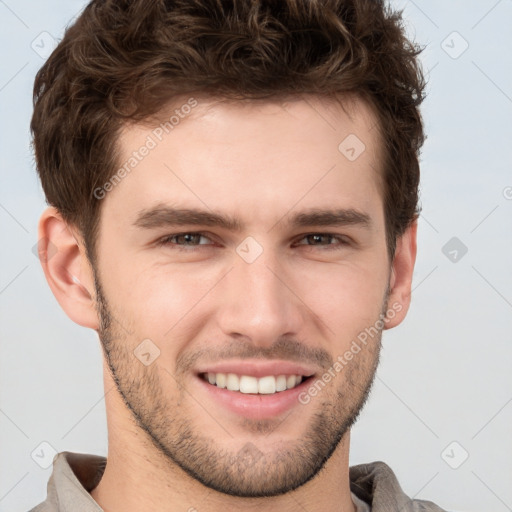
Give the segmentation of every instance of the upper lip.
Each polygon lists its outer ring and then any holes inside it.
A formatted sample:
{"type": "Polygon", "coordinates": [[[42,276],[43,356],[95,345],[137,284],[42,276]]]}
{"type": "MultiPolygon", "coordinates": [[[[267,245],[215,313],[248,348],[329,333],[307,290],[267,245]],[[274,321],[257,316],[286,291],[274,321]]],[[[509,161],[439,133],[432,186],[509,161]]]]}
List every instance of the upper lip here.
{"type": "Polygon", "coordinates": [[[304,377],[308,377],[315,374],[315,370],[305,365],[290,361],[282,360],[256,360],[239,360],[223,361],[202,366],[196,369],[198,374],[209,373],[221,373],[251,376],[258,378],[267,376],[292,375],[300,375],[304,377]]]}

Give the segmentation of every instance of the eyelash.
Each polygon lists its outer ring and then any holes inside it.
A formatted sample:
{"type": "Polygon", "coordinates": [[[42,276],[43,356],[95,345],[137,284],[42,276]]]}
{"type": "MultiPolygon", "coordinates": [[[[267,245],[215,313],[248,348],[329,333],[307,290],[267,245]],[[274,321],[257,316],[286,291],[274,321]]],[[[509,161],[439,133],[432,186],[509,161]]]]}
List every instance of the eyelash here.
{"type": "MultiPolygon", "coordinates": [[[[164,237],[157,241],[157,246],[175,246],[176,250],[187,251],[193,251],[197,250],[202,246],[211,244],[194,244],[196,245],[178,244],[171,241],[176,238],[187,235],[198,235],[206,238],[211,241],[207,234],[202,232],[183,232],[181,233],[172,234],[164,237]]],[[[317,244],[319,245],[311,244],[300,244],[298,245],[309,247],[322,247],[323,251],[336,250],[351,244],[349,243],[346,236],[329,233],[316,232],[302,235],[302,237],[297,240],[302,241],[308,237],[317,236],[328,237],[336,240],[340,243],[334,244],[317,244]]]]}

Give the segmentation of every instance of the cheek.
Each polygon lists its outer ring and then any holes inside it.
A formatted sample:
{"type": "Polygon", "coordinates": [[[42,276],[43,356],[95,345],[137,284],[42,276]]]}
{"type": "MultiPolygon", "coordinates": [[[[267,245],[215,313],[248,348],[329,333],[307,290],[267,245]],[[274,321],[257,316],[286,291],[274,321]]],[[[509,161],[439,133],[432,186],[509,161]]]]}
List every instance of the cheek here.
{"type": "MultiPolygon", "coordinates": [[[[216,273],[210,270],[203,270],[167,265],[153,265],[137,272],[133,270],[129,275],[124,274],[118,270],[113,275],[110,284],[114,289],[114,295],[120,316],[128,320],[132,328],[137,334],[157,340],[167,340],[171,337],[175,338],[182,331],[186,328],[189,332],[193,327],[189,319],[194,318],[194,324],[201,325],[201,303],[219,279],[216,273]]],[[[134,260],[131,265],[131,269],[144,268],[143,264],[137,267],[138,263],[134,260]]]]}
{"type": "Polygon", "coordinates": [[[300,281],[296,280],[296,293],[313,312],[328,326],[330,335],[341,340],[346,340],[355,336],[367,327],[374,324],[382,310],[384,296],[387,284],[386,275],[381,267],[362,263],[354,264],[320,265],[302,270],[300,281]]]}

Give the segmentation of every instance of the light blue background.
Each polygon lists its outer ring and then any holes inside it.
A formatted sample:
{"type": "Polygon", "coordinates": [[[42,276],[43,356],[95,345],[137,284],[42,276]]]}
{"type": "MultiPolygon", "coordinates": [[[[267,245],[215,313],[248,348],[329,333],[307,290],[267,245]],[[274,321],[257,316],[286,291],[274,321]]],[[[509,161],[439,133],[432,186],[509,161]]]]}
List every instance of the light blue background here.
{"type": "MultiPolygon", "coordinates": [[[[422,107],[428,136],[422,155],[422,215],[419,227],[419,253],[415,273],[412,307],[405,323],[384,335],[382,360],[372,397],[352,433],[351,464],[383,460],[394,469],[407,495],[434,501],[447,510],[499,512],[512,511],[512,187],[512,105],[512,0],[394,1],[403,11],[410,35],[427,47],[421,59],[429,74],[428,98],[422,107]],[[468,253],[455,264],[443,254],[442,248],[454,235],[468,247],[468,253]],[[457,469],[450,468],[441,455],[453,440],[459,444],[447,453],[453,465],[466,449],[470,457],[457,469]]],[[[85,3],[78,1],[0,1],[1,47],[0,103],[2,115],[0,213],[2,249],[0,253],[0,433],[0,511],[25,511],[44,499],[51,469],[40,469],[30,455],[44,440],[56,449],[107,455],[107,444],[100,347],[95,333],[73,324],[60,309],[48,287],[32,249],[37,240],[37,220],[45,205],[29,145],[32,83],[43,60],[31,46],[33,41],[62,37],[64,27],[85,3]]]]}

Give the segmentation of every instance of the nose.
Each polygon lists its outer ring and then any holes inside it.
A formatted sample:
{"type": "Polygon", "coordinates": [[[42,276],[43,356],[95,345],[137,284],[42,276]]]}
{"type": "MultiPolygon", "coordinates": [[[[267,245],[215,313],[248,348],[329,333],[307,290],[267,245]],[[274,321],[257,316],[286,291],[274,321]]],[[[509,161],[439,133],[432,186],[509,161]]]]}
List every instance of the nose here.
{"type": "Polygon", "coordinates": [[[293,291],[292,279],[287,276],[274,257],[265,252],[253,263],[247,263],[240,258],[223,281],[221,300],[221,307],[217,310],[219,326],[223,333],[231,337],[244,337],[254,345],[265,347],[270,347],[282,336],[297,336],[301,329],[304,317],[303,310],[303,304],[293,291]]]}

